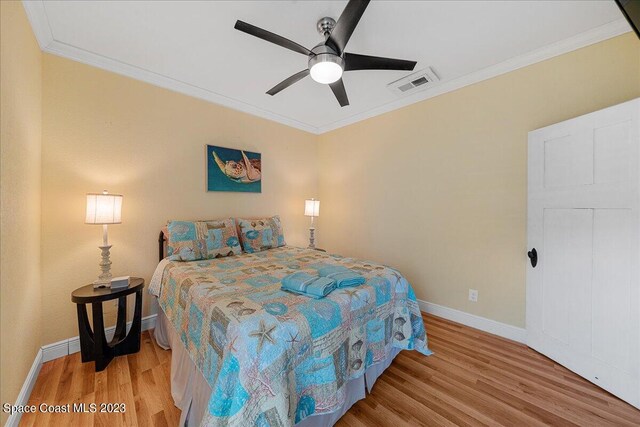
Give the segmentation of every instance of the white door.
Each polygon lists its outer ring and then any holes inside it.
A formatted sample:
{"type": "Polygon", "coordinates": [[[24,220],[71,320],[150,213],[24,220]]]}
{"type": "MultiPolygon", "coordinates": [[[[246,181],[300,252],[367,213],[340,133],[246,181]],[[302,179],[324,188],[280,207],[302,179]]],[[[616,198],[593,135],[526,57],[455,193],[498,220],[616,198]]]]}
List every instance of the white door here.
{"type": "Polygon", "coordinates": [[[529,262],[527,273],[527,341],[528,345],[640,409],[640,215],[639,211],[640,117],[640,98],[632,101],[534,131],[529,133],[528,158],[528,250],[536,249],[538,260],[535,269],[529,262]]]}

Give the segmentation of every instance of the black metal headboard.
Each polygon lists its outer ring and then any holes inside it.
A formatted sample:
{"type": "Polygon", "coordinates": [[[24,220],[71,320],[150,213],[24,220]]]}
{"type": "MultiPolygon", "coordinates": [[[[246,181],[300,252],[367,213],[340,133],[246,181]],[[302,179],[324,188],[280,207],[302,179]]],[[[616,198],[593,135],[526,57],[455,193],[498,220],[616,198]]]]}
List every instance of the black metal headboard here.
{"type": "Polygon", "coordinates": [[[164,231],[161,230],[158,238],[159,260],[160,261],[164,258],[165,250],[165,245],[166,239],[164,231]]]}

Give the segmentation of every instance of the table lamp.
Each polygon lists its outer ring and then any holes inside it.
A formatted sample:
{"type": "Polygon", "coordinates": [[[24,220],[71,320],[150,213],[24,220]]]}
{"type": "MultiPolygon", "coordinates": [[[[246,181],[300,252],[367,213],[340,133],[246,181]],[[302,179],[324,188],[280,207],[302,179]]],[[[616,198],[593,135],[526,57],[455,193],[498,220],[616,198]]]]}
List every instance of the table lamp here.
{"type": "Polygon", "coordinates": [[[116,194],[109,194],[106,190],[101,193],[88,193],[86,196],[86,224],[97,224],[103,226],[103,244],[99,247],[102,253],[101,261],[99,264],[101,272],[97,280],[93,282],[95,288],[110,287],[112,276],[110,269],[111,264],[110,257],[110,248],[112,247],[108,242],[108,233],[107,228],[108,224],[117,224],[121,223],[121,213],[123,196],[116,194]]]}
{"type": "Polygon", "coordinates": [[[311,217],[311,225],[309,229],[310,233],[310,240],[308,248],[315,249],[315,242],[314,235],[315,231],[314,222],[314,218],[319,216],[319,211],[320,201],[312,198],[305,200],[305,211],[304,215],[311,217]]]}

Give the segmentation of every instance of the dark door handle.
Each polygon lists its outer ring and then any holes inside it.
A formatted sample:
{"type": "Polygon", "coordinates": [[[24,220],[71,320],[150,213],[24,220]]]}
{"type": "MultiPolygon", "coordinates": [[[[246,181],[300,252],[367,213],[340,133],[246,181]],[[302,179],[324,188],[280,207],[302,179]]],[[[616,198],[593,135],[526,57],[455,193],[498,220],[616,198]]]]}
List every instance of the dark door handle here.
{"type": "Polygon", "coordinates": [[[535,248],[532,249],[532,250],[527,253],[529,254],[527,254],[530,260],[531,264],[532,267],[535,268],[537,264],[538,260],[538,256],[537,252],[535,248]]]}

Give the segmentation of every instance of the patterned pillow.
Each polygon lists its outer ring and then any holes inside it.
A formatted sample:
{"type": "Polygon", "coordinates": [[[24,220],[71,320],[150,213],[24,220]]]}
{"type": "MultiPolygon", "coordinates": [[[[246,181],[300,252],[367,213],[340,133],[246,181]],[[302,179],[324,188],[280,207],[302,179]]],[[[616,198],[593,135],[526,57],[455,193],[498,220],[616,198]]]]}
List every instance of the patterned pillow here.
{"type": "Polygon", "coordinates": [[[279,216],[275,216],[270,218],[250,220],[237,218],[240,229],[242,244],[244,251],[248,253],[252,253],[286,245],[279,216]]]}
{"type": "Polygon", "coordinates": [[[234,220],[230,218],[225,220],[203,221],[170,221],[167,226],[168,234],[167,254],[177,261],[192,261],[241,254],[241,249],[234,220]]]}

